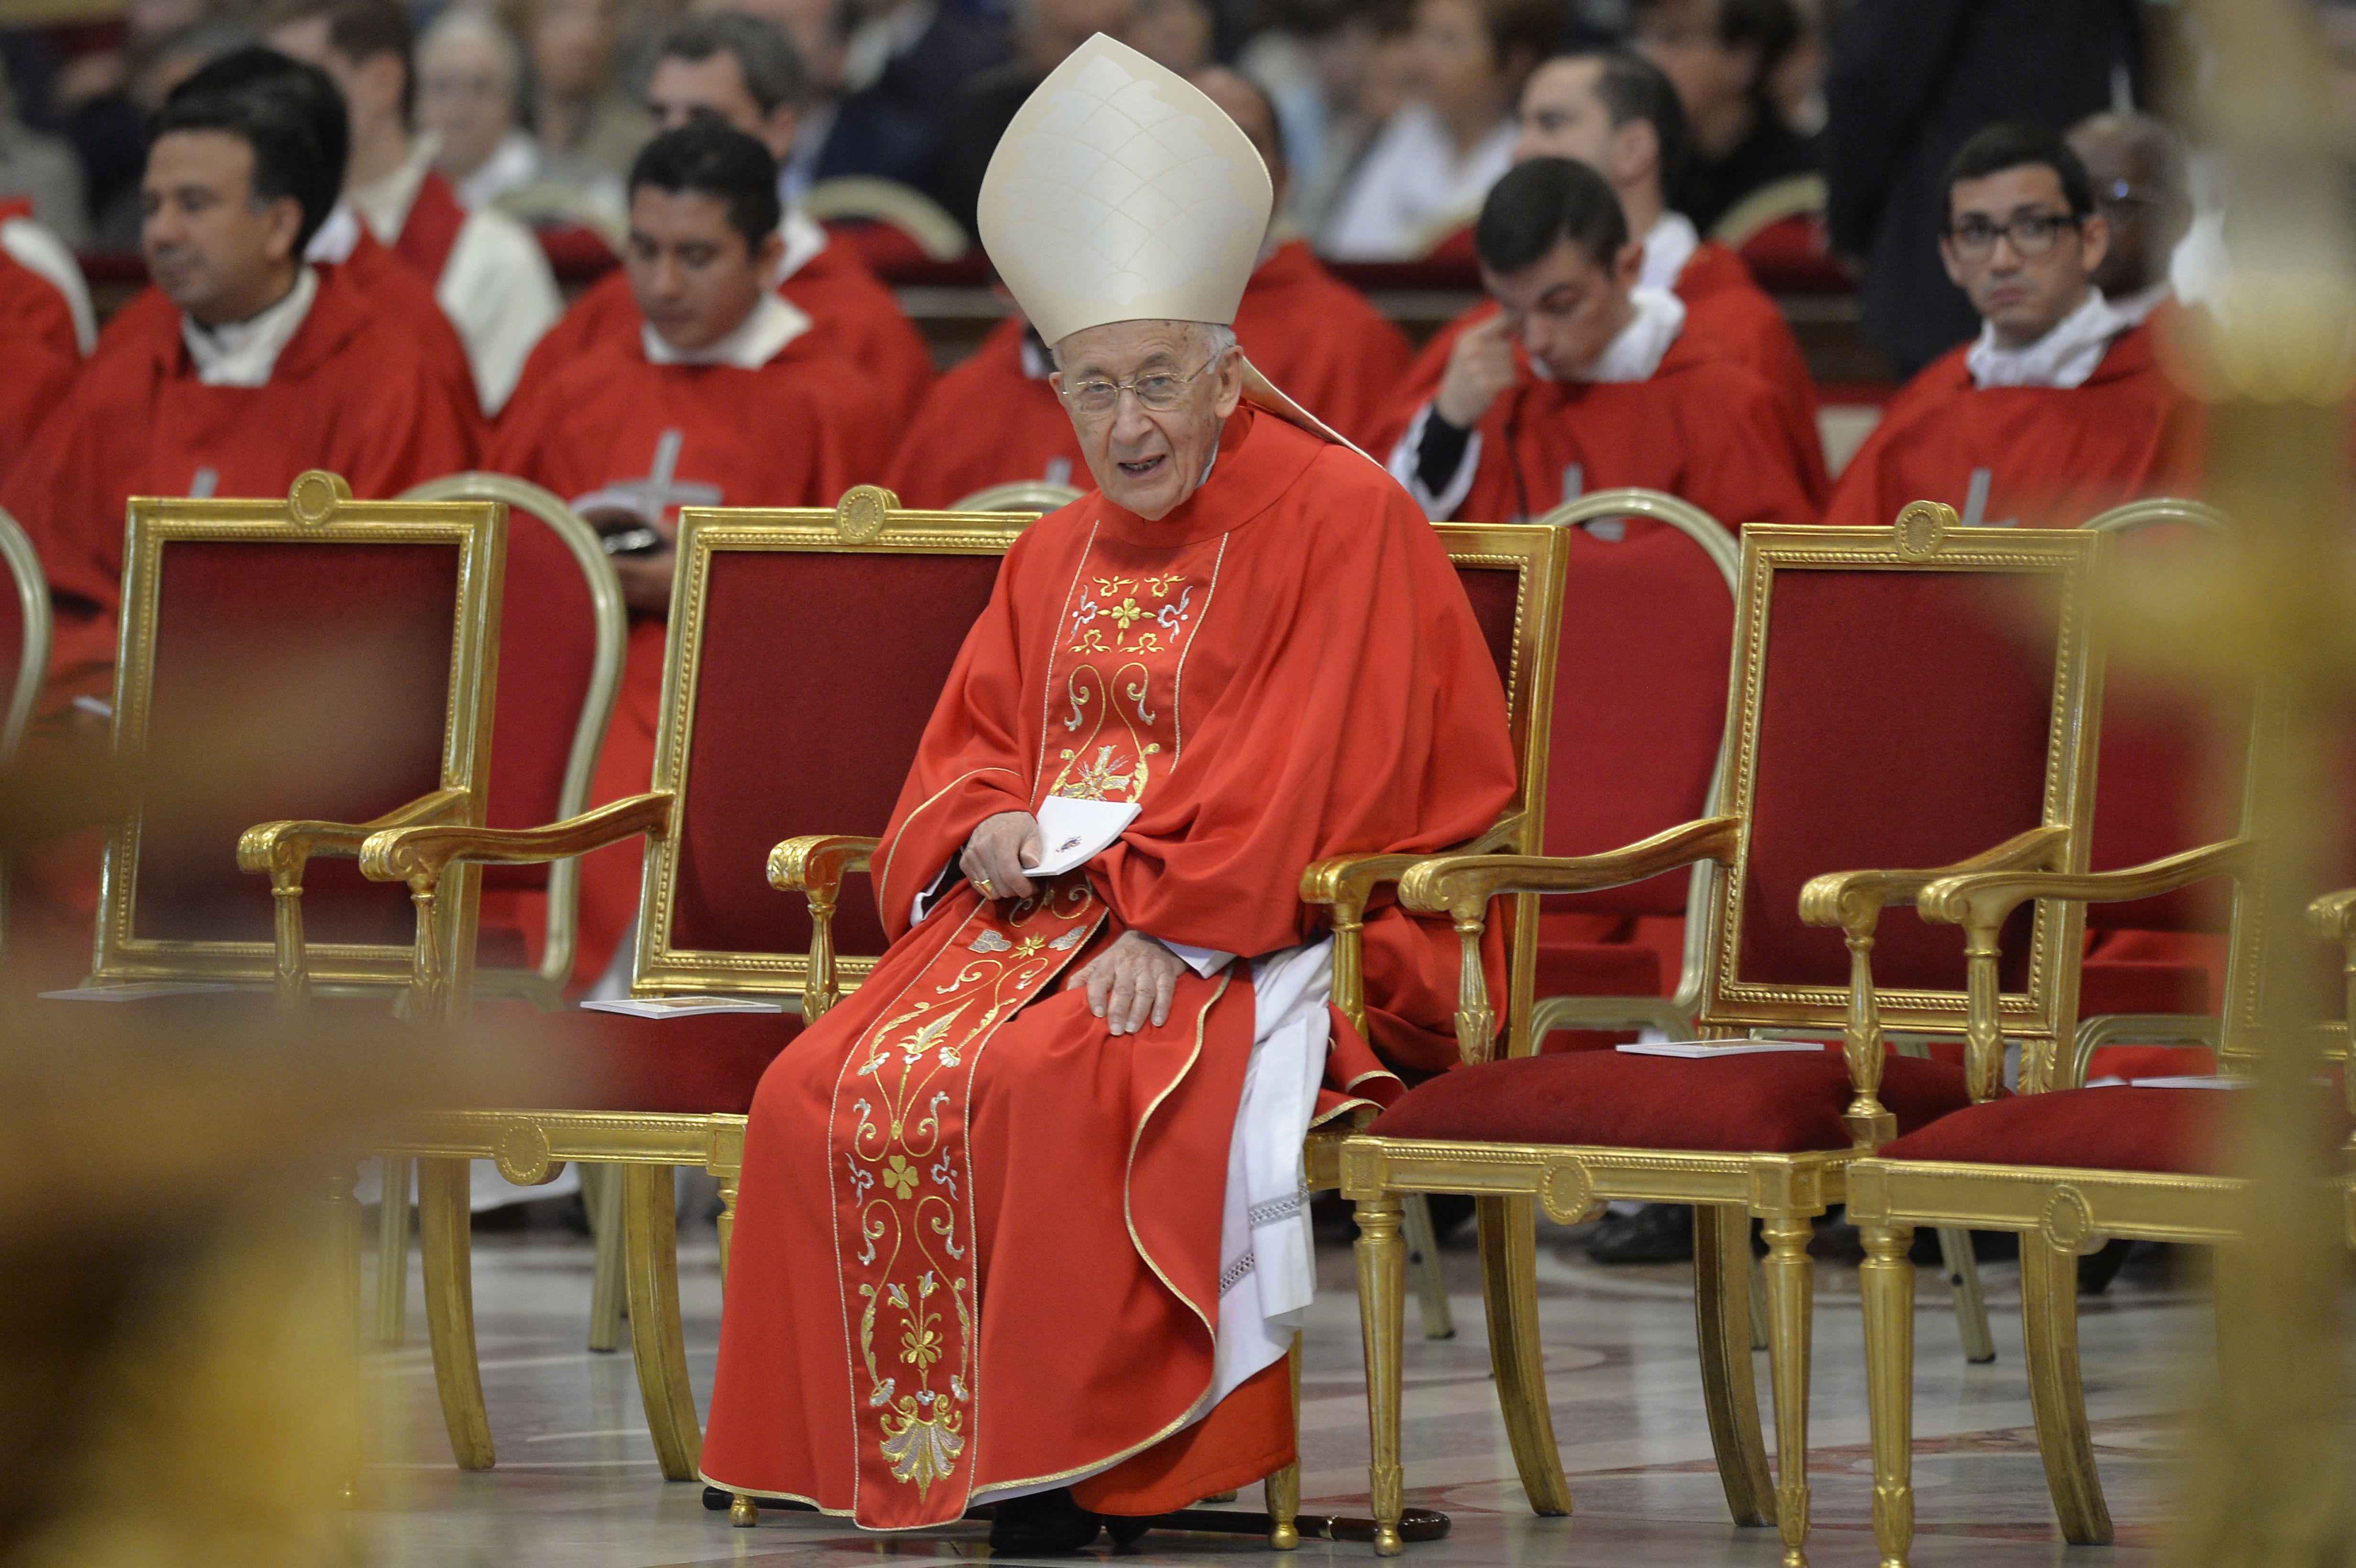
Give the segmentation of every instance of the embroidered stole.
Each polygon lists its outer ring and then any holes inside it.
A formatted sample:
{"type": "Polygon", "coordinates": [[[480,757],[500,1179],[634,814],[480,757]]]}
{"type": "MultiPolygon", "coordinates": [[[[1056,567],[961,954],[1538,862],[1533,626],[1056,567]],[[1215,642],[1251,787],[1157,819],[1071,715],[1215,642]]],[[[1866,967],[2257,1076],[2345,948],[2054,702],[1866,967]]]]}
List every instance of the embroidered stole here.
{"type": "MultiPolygon", "coordinates": [[[[1108,911],[1077,868],[1020,901],[974,901],[955,933],[851,1049],[837,1079],[829,1133],[837,1267],[854,1376],[854,1519],[867,1529],[904,1529],[949,1522],[963,1516],[973,1490],[980,1433],[979,1285],[967,1127],[979,1059],[999,1029],[1028,1002],[1044,993],[1103,923],[1108,911]]],[[[1049,795],[1136,803],[1181,749],[1180,690],[1185,656],[1215,592],[1224,535],[1173,550],[1141,551],[1093,537],[1066,597],[1044,687],[1045,734],[1033,773],[1033,811],[1049,795]],[[1156,561],[1150,572],[1119,564],[1142,552],[1156,561]]]]}

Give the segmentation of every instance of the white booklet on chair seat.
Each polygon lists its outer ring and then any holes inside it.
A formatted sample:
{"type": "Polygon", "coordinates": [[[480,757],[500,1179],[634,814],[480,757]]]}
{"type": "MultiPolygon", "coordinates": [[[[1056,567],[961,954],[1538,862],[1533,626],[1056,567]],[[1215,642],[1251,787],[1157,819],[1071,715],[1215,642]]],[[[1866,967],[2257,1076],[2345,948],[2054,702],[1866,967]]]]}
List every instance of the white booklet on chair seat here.
{"type": "Polygon", "coordinates": [[[2251,1081],[2213,1075],[2166,1075],[2126,1079],[2114,1076],[2090,1081],[2085,1087],[2128,1086],[2168,1089],[2229,1090],[2249,1086],[2251,1081]]]}
{"type": "Polygon", "coordinates": [[[726,1013],[780,1013],[785,1010],[783,1003],[760,998],[717,996],[685,996],[655,997],[590,1000],[579,1004],[583,1008],[649,1019],[668,1019],[726,1013]]]}
{"type": "Polygon", "coordinates": [[[1617,1044],[1614,1049],[1622,1053],[1685,1059],[1701,1059],[1738,1055],[1820,1051],[1823,1048],[1815,1042],[1728,1040],[1724,1040],[1636,1042],[1617,1044]]]}
{"type": "Polygon", "coordinates": [[[72,988],[38,993],[41,999],[105,1002],[126,1002],[194,994],[225,993],[237,988],[230,984],[158,980],[102,985],[87,985],[72,988]]]}

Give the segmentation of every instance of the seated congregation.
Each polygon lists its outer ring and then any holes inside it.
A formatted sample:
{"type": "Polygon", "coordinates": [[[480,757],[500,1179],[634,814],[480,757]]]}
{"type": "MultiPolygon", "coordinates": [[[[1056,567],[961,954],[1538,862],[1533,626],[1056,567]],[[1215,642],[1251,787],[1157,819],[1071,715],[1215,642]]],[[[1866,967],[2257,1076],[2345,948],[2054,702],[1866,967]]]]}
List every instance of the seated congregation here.
{"type": "MultiPolygon", "coordinates": [[[[2200,406],[2173,387],[2155,340],[2189,309],[2164,299],[2156,260],[2174,236],[2112,219],[2087,164],[2181,182],[2164,131],[2106,116],[2067,139],[2011,124],[1976,136],[1945,178],[1938,252],[1982,320],[1893,399],[1836,477],[1791,329],[1739,261],[1667,204],[1693,150],[1675,90],[1633,54],[1583,51],[1531,72],[1471,240],[1485,297],[1417,351],[1363,294],[1269,231],[1287,173],[1269,96],[1241,74],[1178,74],[1100,35],[1048,74],[1014,113],[980,181],[978,224],[1011,311],[973,356],[939,377],[889,289],[779,187],[809,75],[774,25],[736,14],[681,24],[650,72],[620,265],[560,315],[541,261],[428,169],[407,124],[407,25],[388,0],[300,0],[269,37],[195,73],[159,116],[144,179],[146,287],[95,336],[58,286],[0,255],[0,327],[45,389],[0,398],[0,547],[23,591],[0,760],[62,792],[93,756],[135,762],[83,816],[15,851],[1,953],[11,1005],[68,1009],[94,992],[147,982],[272,988],[289,1008],[402,1010],[420,1026],[473,1029],[560,1065],[513,1098],[448,1108],[380,1151],[388,1174],[415,1164],[436,1373],[455,1456],[495,1464],[470,1304],[468,1160],[544,1180],[556,1164],[617,1171],[622,1213],[603,1267],[621,1269],[638,1374],[665,1477],[710,1487],[737,1526],[844,1515],[864,1530],[945,1526],[987,1508],[993,1551],[1025,1555],[1123,1545],[1201,1500],[1258,1485],[1279,1548],[1299,1544],[1298,1337],[1318,1281],[1307,1200],[1326,1190],[1355,1203],[1373,1459],[1365,1530],[1379,1555],[1445,1526],[1402,1491],[1403,1285],[1430,1193],[1473,1198],[1488,1261],[1490,1353],[1531,1508],[1568,1512],[1538,1343],[1534,1221],[1668,1205],[1687,1227],[1709,1431],[1730,1513],[1804,1563],[1815,1225],[1837,1204],[1863,1229],[1879,1547],[1905,1561],[1912,1521],[1910,1257],[1918,1225],[1976,1282],[1965,1226],[2020,1232],[2038,1435],[2064,1535],[2110,1537],[2087,1431],[2075,1339],[2077,1251],[2094,1239],[2226,1240],[2240,1179],[2216,1168],[2215,1104],[2182,1083],[2091,1080],[2248,1072],[2267,865],[2232,823],[2204,814],[2205,752],[2178,704],[2121,658],[2108,708],[2090,604],[2121,556],[2188,550],[2233,525],[2197,499],[2207,457],[2200,406]],[[683,1356],[670,1170],[718,1179],[725,1296],[710,1408],[699,1418],[683,1356]],[[1771,1473],[1751,1372],[1755,1293],[1777,1427],[1771,1473]],[[252,765],[173,768],[236,741],[252,765]]],[[[1976,1283],[1958,1287],[1964,1349],[1987,1350],[1976,1283]]],[[[2356,897],[2318,900],[2318,921],[2348,940],[2356,897]]]]}

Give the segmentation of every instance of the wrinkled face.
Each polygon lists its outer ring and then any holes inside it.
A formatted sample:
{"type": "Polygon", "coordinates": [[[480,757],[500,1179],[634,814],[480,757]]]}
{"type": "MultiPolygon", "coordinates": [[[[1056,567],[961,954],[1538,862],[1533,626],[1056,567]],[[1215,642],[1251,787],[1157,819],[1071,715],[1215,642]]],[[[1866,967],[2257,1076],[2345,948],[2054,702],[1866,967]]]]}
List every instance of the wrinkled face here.
{"type": "Polygon", "coordinates": [[[1538,156],[1552,156],[1583,164],[1616,182],[1618,172],[1613,166],[1615,136],[1608,110],[1595,90],[1602,66],[1592,59],[1552,61],[1535,71],[1525,87],[1519,108],[1519,136],[1513,153],[1516,163],[1538,156]]]}
{"type": "Polygon", "coordinates": [[[643,184],[633,189],[625,263],[634,295],[648,325],[675,350],[691,352],[711,348],[743,324],[766,290],[780,243],[773,233],[756,249],[729,222],[727,202],[713,194],[691,190],[673,193],[643,184]]]}
{"type": "Polygon", "coordinates": [[[1416,89],[1444,114],[1478,106],[1484,100],[1505,92],[1501,66],[1482,11],[1474,0],[1419,0],[1410,34],[1416,89]]]}
{"type": "Polygon", "coordinates": [[[418,117],[422,128],[438,137],[440,166],[462,176],[478,168],[516,125],[514,86],[506,58],[494,40],[468,31],[455,31],[435,38],[420,55],[418,117]]]}
{"type": "Polygon", "coordinates": [[[1950,228],[1939,243],[1947,272],[2006,347],[2022,347],[2037,341],[2079,305],[2105,255],[2108,230],[2099,214],[2073,223],[2058,173],[2044,165],[2033,163],[1957,183],[1950,195],[1950,228]]]}
{"type": "Polygon", "coordinates": [[[1165,321],[1112,323],[1069,335],[1054,346],[1059,369],[1049,381],[1066,405],[1092,475],[1107,499],[1150,520],[1159,520],[1186,500],[1200,485],[1215,452],[1224,421],[1235,412],[1242,393],[1242,355],[1235,350],[1215,357],[1197,324],[1165,321]],[[1108,383],[1137,388],[1119,392],[1109,410],[1082,407],[1108,383]],[[1148,406],[1148,401],[1167,400],[1176,405],[1165,410],[1148,406]]]}
{"type": "Polygon", "coordinates": [[[1720,40],[1718,0],[1666,0],[1649,8],[1639,20],[1630,41],[1667,76],[1689,115],[1700,115],[1746,96],[1760,68],[1760,52],[1754,44],[1730,48],[1720,40]]]}
{"type": "Polygon", "coordinates": [[[1483,266],[1482,274],[1486,290],[1499,304],[1516,340],[1528,355],[1559,379],[1573,379],[1584,373],[1627,325],[1633,312],[1629,296],[1641,264],[1641,246],[1625,245],[1611,267],[1601,264],[1578,243],[1565,239],[1537,262],[1511,274],[1498,274],[1483,266]]]}
{"type": "Polygon", "coordinates": [[[253,196],[253,147],[241,137],[223,131],[198,130],[167,132],[151,148],[142,184],[142,247],[152,279],[171,302],[204,325],[246,320],[275,301],[275,286],[284,283],[302,222],[301,206],[290,196],[259,203],[253,196]]]}
{"type": "Polygon", "coordinates": [[[741,63],[734,53],[722,49],[698,61],[669,55],[659,59],[649,78],[646,100],[647,111],[661,131],[676,130],[699,115],[708,115],[763,142],[774,158],[783,159],[792,149],[796,120],[794,111],[783,105],[766,114],[744,79],[741,63]]]}
{"type": "Polygon", "coordinates": [[[603,82],[614,39],[606,0],[541,0],[531,19],[530,47],[533,65],[542,86],[561,98],[582,97],[593,92],[603,82]]]}

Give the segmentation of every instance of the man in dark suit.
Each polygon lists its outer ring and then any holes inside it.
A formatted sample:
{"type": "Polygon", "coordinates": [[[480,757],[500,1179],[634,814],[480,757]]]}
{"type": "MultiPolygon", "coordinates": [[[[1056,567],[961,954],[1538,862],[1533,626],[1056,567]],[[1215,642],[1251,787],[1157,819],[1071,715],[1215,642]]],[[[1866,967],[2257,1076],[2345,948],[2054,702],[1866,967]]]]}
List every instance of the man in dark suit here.
{"type": "Polygon", "coordinates": [[[2112,102],[2119,80],[2135,81],[2141,59],[2137,0],[1857,0],[1834,37],[1826,92],[1829,118],[1824,138],[1830,233],[1837,251],[1864,259],[1864,329],[1907,377],[1978,331],[1971,303],[1945,276],[1936,242],[1946,219],[1942,172],[1965,141],[1994,121],[2022,123],[2058,132],[2112,102]]]}
{"type": "Polygon", "coordinates": [[[966,80],[1001,63],[1008,54],[1004,28],[991,20],[938,0],[854,0],[860,20],[845,46],[846,89],[812,172],[815,180],[860,175],[891,179],[941,196],[937,172],[941,151],[944,109],[966,80]]]}

